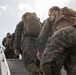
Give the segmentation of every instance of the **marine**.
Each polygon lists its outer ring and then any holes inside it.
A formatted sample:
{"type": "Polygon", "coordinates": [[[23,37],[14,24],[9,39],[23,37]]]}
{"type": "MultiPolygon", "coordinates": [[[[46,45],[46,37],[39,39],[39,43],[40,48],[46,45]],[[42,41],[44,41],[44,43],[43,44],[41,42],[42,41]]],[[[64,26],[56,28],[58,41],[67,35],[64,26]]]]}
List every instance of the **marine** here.
{"type": "Polygon", "coordinates": [[[76,35],[75,37],[76,33],[76,25],[68,27],[67,27],[59,30],[53,34],[53,36],[49,38],[47,43],[46,46],[46,47],[42,56],[41,61],[41,66],[42,70],[45,75],[60,75],[60,71],[63,66],[64,66],[65,70],[67,71],[67,75],[76,75],[76,35]]]}

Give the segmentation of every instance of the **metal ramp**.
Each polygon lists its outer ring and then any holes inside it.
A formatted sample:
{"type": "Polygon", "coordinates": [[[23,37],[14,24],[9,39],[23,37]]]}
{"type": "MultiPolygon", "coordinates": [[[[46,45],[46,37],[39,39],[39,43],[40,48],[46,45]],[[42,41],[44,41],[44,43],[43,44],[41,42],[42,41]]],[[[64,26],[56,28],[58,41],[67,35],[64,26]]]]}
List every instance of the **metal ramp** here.
{"type": "Polygon", "coordinates": [[[6,59],[4,52],[1,48],[0,51],[0,75],[29,75],[28,71],[27,71],[25,66],[22,60],[20,59],[6,59]]]}
{"type": "Polygon", "coordinates": [[[29,75],[22,60],[18,59],[7,59],[7,61],[11,74],[12,75],[29,75]]]}
{"type": "MultiPolygon", "coordinates": [[[[0,75],[29,75],[27,70],[26,69],[24,64],[22,60],[20,59],[6,59],[6,58],[2,49],[0,49],[0,75]]],[[[66,71],[62,68],[61,73],[63,75],[67,75],[66,71]]]]}

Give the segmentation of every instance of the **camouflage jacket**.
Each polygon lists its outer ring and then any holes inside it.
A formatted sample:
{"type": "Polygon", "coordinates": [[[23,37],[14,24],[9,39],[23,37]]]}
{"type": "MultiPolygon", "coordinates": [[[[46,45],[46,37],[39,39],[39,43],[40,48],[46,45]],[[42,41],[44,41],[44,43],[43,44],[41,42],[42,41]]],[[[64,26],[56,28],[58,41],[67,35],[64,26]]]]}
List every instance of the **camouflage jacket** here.
{"type": "Polygon", "coordinates": [[[63,65],[64,65],[65,68],[67,72],[67,75],[76,75],[76,27],[66,27],[68,28],[64,28],[60,30],[55,33],[54,34],[51,38],[49,38],[48,42],[45,49],[41,60],[41,64],[42,68],[47,64],[49,64],[50,69],[50,73],[52,73],[49,75],[59,75],[59,73],[63,65]]]}
{"type": "Polygon", "coordinates": [[[45,48],[48,37],[52,35],[53,33],[52,32],[52,28],[54,21],[54,20],[50,22],[49,18],[47,18],[44,22],[43,26],[41,30],[36,44],[37,44],[37,50],[39,50],[42,54],[45,48]]]}
{"type": "Polygon", "coordinates": [[[22,41],[21,43],[22,39],[23,29],[24,25],[23,27],[23,22],[21,20],[17,25],[15,30],[15,34],[14,47],[15,49],[20,51],[21,53],[21,45],[22,41]]]}

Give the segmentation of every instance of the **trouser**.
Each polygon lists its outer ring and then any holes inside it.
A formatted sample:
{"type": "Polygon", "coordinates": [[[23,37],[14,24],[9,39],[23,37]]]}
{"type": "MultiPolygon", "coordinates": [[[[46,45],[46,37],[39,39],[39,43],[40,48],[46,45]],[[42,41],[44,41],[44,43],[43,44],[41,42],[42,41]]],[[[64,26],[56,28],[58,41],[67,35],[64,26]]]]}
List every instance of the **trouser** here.
{"type": "Polygon", "coordinates": [[[36,65],[36,64],[32,58],[32,57],[26,55],[28,54],[24,53],[22,54],[22,58],[26,67],[26,68],[29,73],[29,75],[39,75],[39,71],[36,65]]]}

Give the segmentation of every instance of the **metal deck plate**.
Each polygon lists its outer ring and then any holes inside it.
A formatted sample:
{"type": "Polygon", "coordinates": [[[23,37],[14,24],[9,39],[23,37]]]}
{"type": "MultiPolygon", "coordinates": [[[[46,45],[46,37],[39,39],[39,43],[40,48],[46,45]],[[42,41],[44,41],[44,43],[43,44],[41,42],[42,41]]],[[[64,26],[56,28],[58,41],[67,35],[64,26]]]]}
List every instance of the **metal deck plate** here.
{"type": "Polygon", "coordinates": [[[22,60],[18,59],[7,59],[7,62],[10,69],[11,75],[29,75],[27,70],[26,69],[24,64],[22,60]]]}

